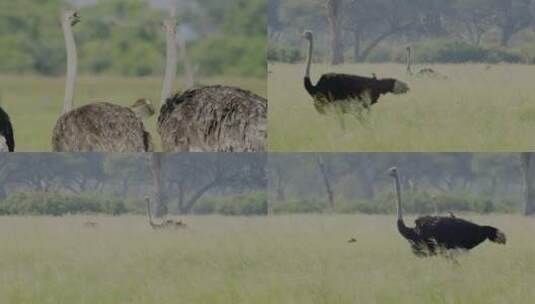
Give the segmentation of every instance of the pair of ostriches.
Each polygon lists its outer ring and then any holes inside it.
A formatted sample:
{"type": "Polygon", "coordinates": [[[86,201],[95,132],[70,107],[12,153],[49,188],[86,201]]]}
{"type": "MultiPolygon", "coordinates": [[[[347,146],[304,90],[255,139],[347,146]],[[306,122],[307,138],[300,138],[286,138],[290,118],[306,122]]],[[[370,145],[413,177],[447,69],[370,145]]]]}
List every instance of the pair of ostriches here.
{"type": "MultiPolygon", "coordinates": [[[[182,93],[172,93],[177,71],[177,54],[176,21],[171,18],[164,23],[167,45],[165,74],[161,96],[161,108],[156,126],[162,142],[162,150],[166,152],[229,152],[264,151],[267,134],[266,126],[267,114],[267,100],[250,92],[234,87],[217,85],[192,87],[182,93]]],[[[74,108],[74,95],[77,72],[77,51],[72,29],[81,20],[77,11],[68,11],[63,13],[61,22],[64,35],[67,54],[67,70],[63,113],[57,121],[53,131],[52,146],[54,152],[153,152],[151,136],[144,127],[143,119],[154,114],[155,110],[150,100],[141,97],[132,107],[125,107],[107,102],[97,102],[74,108]]],[[[14,151],[13,131],[7,114],[0,109],[1,146],[6,150],[14,151]]]]}

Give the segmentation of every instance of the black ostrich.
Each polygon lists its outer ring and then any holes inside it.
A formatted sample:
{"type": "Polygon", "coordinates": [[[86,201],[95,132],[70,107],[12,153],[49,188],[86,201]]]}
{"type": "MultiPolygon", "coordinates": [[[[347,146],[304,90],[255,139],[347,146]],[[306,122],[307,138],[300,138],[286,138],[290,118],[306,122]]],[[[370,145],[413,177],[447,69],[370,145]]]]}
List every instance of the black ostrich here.
{"type": "Polygon", "coordinates": [[[13,131],[12,125],[8,114],[0,107],[0,152],[14,152],[15,146],[14,136],[13,131]]]}
{"type": "Polygon", "coordinates": [[[312,59],[313,45],[313,34],[309,31],[305,31],[303,36],[309,43],[307,62],[304,79],[304,85],[306,90],[314,99],[314,106],[319,113],[325,114],[327,108],[335,105],[338,111],[345,113],[351,112],[353,109],[364,108],[369,110],[371,105],[377,103],[380,96],[388,93],[399,94],[403,94],[409,91],[408,85],[401,81],[391,78],[381,79],[367,77],[345,74],[330,73],[322,75],[316,85],[313,85],[310,78],[310,71],[312,59]]]}
{"type": "Polygon", "coordinates": [[[477,246],[487,239],[495,243],[506,244],[506,238],[505,234],[496,228],[491,226],[481,226],[471,222],[456,217],[424,216],[416,219],[414,228],[407,227],[404,222],[402,217],[401,196],[400,182],[398,169],[394,167],[389,170],[389,175],[394,178],[394,184],[397,197],[397,224],[398,230],[402,236],[408,240],[415,255],[423,257],[441,254],[446,254],[448,250],[456,249],[465,250],[469,250],[477,246]]]}

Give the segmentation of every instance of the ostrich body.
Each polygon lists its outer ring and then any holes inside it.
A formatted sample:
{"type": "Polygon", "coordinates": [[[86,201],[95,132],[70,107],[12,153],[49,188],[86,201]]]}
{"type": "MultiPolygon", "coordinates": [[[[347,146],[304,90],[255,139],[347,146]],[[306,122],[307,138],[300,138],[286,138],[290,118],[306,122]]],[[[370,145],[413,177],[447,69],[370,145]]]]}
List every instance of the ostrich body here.
{"type": "Polygon", "coordinates": [[[13,131],[12,125],[8,114],[0,107],[0,152],[14,152],[15,146],[14,136],[13,131]]]}
{"type": "Polygon", "coordinates": [[[167,59],[166,70],[162,95],[162,105],[158,119],[158,132],[161,137],[163,152],[260,152],[265,150],[265,144],[267,137],[267,100],[250,92],[235,87],[216,85],[191,88],[182,93],[172,94],[172,86],[175,82],[177,57],[176,44],[176,28],[174,20],[167,20],[165,24],[167,40],[167,59]]]}
{"type": "Polygon", "coordinates": [[[178,221],[173,220],[169,219],[161,223],[155,223],[152,218],[152,215],[150,202],[150,198],[146,197],[145,198],[147,209],[147,214],[149,222],[149,226],[150,225],[152,229],[168,229],[172,228],[176,229],[181,228],[185,228],[188,226],[180,220],[178,221]]]}
{"type": "Polygon", "coordinates": [[[345,113],[349,112],[352,104],[356,104],[367,109],[372,105],[378,102],[380,96],[388,93],[399,94],[403,94],[409,91],[408,85],[398,80],[390,78],[385,79],[381,79],[345,74],[330,73],[322,75],[316,85],[312,84],[310,77],[310,72],[312,61],[312,56],[314,44],[312,32],[306,31],[302,36],[307,40],[309,44],[304,80],[304,85],[307,92],[313,97],[316,110],[321,114],[325,114],[328,106],[336,105],[345,113]]]}
{"type": "Polygon", "coordinates": [[[265,99],[245,90],[233,87],[215,85],[192,89],[181,94],[177,94],[167,99],[166,103],[162,106],[158,120],[158,131],[161,137],[164,152],[247,152],[264,151],[267,134],[266,123],[267,103],[265,99]]]}
{"type": "Polygon", "coordinates": [[[430,68],[426,68],[420,69],[415,75],[412,71],[411,66],[412,64],[411,47],[406,47],[407,53],[407,75],[412,77],[412,76],[420,78],[427,78],[441,80],[446,80],[447,76],[443,75],[436,71],[430,68]]]}
{"type": "Polygon", "coordinates": [[[389,175],[394,178],[394,185],[397,198],[397,226],[398,230],[403,237],[408,240],[414,253],[418,256],[430,256],[444,253],[448,250],[454,249],[469,250],[477,246],[485,240],[489,240],[496,243],[503,244],[507,243],[505,234],[496,228],[491,226],[481,226],[466,220],[455,217],[423,216],[416,219],[414,228],[408,227],[405,224],[402,217],[401,194],[399,175],[397,168],[390,168],[389,175]]]}
{"type": "Polygon", "coordinates": [[[155,111],[150,101],[146,99],[140,99],[132,107],[124,107],[105,102],[91,103],[73,110],[75,85],[77,70],[77,61],[76,46],[71,28],[79,22],[79,16],[77,12],[70,11],[63,14],[62,24],[67,52],[67,72],[63,113],[57,121],[53,131],[52,144],[53,152],[86,152],[90,151],[101,152],[146,152],[152,150],[150,134],[146,132],[142,121],[143,117],[152,115],[155,111]]]}

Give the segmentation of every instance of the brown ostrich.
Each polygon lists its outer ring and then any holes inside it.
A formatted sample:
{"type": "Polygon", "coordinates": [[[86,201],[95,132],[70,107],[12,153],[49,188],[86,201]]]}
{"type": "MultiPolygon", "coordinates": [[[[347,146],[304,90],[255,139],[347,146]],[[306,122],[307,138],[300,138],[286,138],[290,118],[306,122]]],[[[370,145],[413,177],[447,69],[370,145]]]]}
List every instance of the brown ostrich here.
{"type": "Polygon", "coordinates": [[[153,114],[154,110],[150,100],[141,98],[132,107],[125,107],[106,102],[99,102],[88,104],[73,110],[75,85],[77,70],[77,56],[75,42],[71,28],[80,21],[79,13],[69,10],[62,15],[62,25],[67,52],[67,72],[63,113],[57,121],[53,131],[52,146],[54,152],[146,152],[152,150],[151,138],[149,133],[145,131],[142,119],[153,114]]]}
{"type": "Polygon", "coordinates": [[[266,123],[267,119],[267,100],[248,91],[234,87],[217,85],[189,88],[183,93],[171,94],[176,77],[177,48],[176,33],[176,22],[170,19],[165,22],[165,27],[167,35],[167,59],[166,70],[162,95],[162,105],[158,121],[158,132],[161,138],[163,152],[245,152],[264,151],[267,137],[266,123]]]}
{"type": "Polygon", "coordinates": [[[448,77],[430,68],[424,68],[420,69],[417,73],[413,74],[411,67],[412,64],[411,47],[406,47],[407,53],[407,75],[412,77],[433,79],[440,80],[446,80],[449,78],[448,77]]]}
{"type": "Polygon", "coordinates": [[[150,225],[152,229],[173,229],[186,228],[187,226],[182,220],[178,220],[178,221],[170,219],[168,219],[161,223],[155,223],[152,218],[151,206],[149,197],[145,197],[146,204],[147,210],[147,214],[149,222],[149,226],[150,225]]]}

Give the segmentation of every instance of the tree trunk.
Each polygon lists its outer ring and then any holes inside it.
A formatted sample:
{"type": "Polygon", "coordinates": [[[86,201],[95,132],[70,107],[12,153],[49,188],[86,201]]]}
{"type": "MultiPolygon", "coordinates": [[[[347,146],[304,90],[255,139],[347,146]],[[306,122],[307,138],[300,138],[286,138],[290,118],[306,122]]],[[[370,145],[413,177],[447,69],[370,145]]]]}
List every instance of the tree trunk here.
{"type": "Polygon", "coordinates": [[[526,153],[521,154],[524,179],[524,193],[526,206],[525,209],[525,215],[529,216],[530,215],[535,215],[535,179],[534,181],[535,173],[535,153],[526,153]]]}
{"type": "Polygon", "coordinates": [[[359,30],[355,30],[354,32],[353,30],[354,45],[354,49],[353,54],[354,62],[358,62],[359,60],[361,48],[361,36],[362,38],[361,31],[359,30]]]}
{"type": "Polygon", "coordinates": [[[323,181],[327,194],[329,206],[332,212],[335,210],[334,197],[334,193],[332,189],[328,174],[327,169],[325,165],[321,156],[318,156],[316,159],[318,167],[322,177],[323,181]]]}
{"type": "Polygon", "coordinates": [[[190,213],[192,209],[195,204],[206,192],[219,184],[219,179],[214,180],[208,184],[207,184],[201,188],[190,198],[186,204],[184,204],[183,209],[180,213],[186,214],[190,213]]]}
{"type": "Polygon", "coordinates": [[[343,0],[327,0],[328,17],[330,28],[330,32],[331,60],[331,64],[335,65],[342,64],[344,60],[343,55],[342,30],[342,8],[343,0]]]}
{"type": "Polygon", "coordinates": [[[161,181],[161,153],[151,153],[151,167],[153,179],[153,193],[152,198],[153,196],[152,205],[154,209],[155,213],[154,213],[156,217],[162,217],[167,211],[165,197],[165,192],[163,188],[163,185],[161,181]]]}
{"type": "Polygon", "coordinates": [[[370,43],[362,52],[358,57],[357,62],[361,62],[365,61],[370,54],[379,44],[381,42],[390,36],[396,33],[406,30],[412,26],[412,23],[401,26],[392,28],[391,28],[380,35],[372,41],[370,43]]]}

